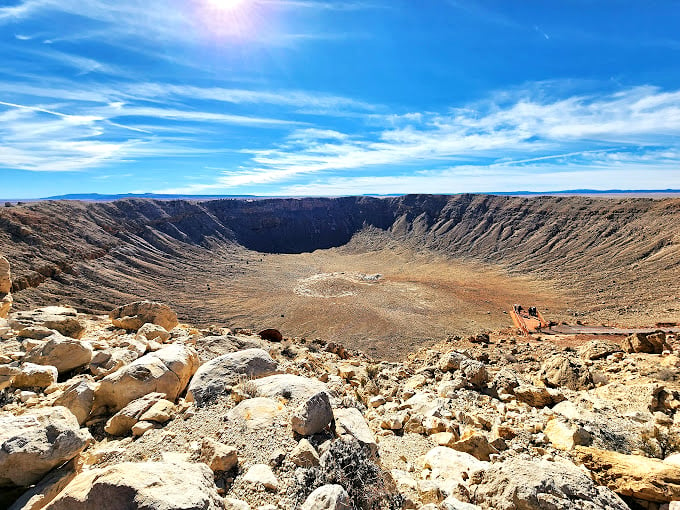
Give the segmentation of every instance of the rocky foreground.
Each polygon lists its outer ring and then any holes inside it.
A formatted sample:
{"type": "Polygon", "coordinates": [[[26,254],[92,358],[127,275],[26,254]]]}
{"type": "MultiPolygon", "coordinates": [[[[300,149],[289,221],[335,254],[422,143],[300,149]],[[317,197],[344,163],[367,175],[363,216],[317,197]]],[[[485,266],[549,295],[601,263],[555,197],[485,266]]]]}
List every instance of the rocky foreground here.
{"type": "Polygon", "coordinates": [[[397,363],[379,362],[323,340],[284,339],[274,329],[257,334],[216,326],[199,330],[178,322],[176,314],[165,305],[146,301],[121,306],[106,316],[85,315],[61,306],[9,313],[9,265],[0,257],[0,314],[0,505],[15,509],[345,509],[356,508],[499,509],[679,509],[680,500],[680,390],[676,339],[662,334],[636,335],[619,342],[594,339],[576,345],[563,338],[519,338],[502,334],[482,335],[466,340],[454,339],[397,363]]]}

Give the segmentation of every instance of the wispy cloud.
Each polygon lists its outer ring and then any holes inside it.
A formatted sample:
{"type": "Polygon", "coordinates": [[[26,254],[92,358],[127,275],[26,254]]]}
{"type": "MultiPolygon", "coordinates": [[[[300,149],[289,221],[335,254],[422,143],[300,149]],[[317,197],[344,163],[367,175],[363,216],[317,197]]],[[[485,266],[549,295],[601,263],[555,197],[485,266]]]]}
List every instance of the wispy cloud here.
{"type": "MultiPolygon", "coordinates": [[[[275,8],[287,10],[302,9],[346,11],[376,8],[377,4],[365,2],[328,2],[312,0],[255,0],[245,3],[242,8],[233,12],[221,11],[210,6],[209,2],[185,2],[177,0],[160,0],[153,2],[138,0],[120,0],[116,2],[107,2],[103,0],[24,0],[18,4],[0,8],[0,25],[17,22],[34,17],[58,13],[90,20],[96,24],[94,28],[70,35],[56,34],[54,38],[47,38],[46,42],[82,40],[86,38],[106,40],[113,44],[126,40],[145,41],[149,44],[175,44],[214,43],[215,38],[235,41],[247,40],[250,45],[281,46],[290,46],[300,42],[317,40],[338,40],[361,35],[340,32],[301,30],[291,27],[285,30],[269,22],[262,10],[275,8]]],[[[132,47],[148,52],[137,45],[132,47]]]]}
{"type": "Polygon", "coordinates": [[[376,2],[344,1],[329,1],[307,0],[255,0],[255,3],[289,9],[293,8],[314,9],[338,11],[349,11],[371,9],[382,9],[386,8],[385,4],[381,4],[376,2]]]}
{"type": "MultiPolygon", "coordinates": [[[[246,151],[251,157],[250,162],[235,171],[225,172],[212,183],[192,184],[192,190],[207,189],[225,189],[250,185],[290,181],[300,176],[319,173],[336,176],[350,171],[367,173],[385,167],[435,168],[445,162],[458,161],[459,168],[475,168],[540,167],[558,168],[554,160],[574,165],[589,164],[605,164],[611,169],[630,161],[632,153],[638,166],[646,160],[639,155],[653,151],[659,161],[658,145],[666,144],[675,156],[664,158],[664,165],[680,165],[678,155],[680,128],[680,91],[663,92],[653,87],[639,87],[616,93],[602,96],[577,96],[549,101],[519,95],[514,101],[501,105],[491,102],[482,107],[453,109],[450,114],[424,113],[384,118],[390,127],[361,135],[329,131],[307,129],[294,131],[285,141],[273,147],[246,151]]],[[[426,179],[424,172],[418,179],[426,179]]]]}

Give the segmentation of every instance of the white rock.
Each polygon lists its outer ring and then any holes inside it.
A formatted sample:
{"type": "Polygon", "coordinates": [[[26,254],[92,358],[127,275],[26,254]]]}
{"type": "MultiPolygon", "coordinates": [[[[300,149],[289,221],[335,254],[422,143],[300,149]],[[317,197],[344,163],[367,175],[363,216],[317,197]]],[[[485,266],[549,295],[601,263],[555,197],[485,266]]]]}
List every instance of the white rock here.
{"type": "Polygon", "coordinates": [[[262,485],[267,489],[275,491],[278,490],[279,482],[269,466],[265,464],[256,464],[250,467],[244,476],[244,481],[253,485],[262,485]]]}
{"type": "Polygon", "coordinates": [[[310,494],[302,505],[301,510],[351,510],[352,506],[349,496],[342,486],[336,484],[332,485],[325,485],[318,488],[310,494]]]}

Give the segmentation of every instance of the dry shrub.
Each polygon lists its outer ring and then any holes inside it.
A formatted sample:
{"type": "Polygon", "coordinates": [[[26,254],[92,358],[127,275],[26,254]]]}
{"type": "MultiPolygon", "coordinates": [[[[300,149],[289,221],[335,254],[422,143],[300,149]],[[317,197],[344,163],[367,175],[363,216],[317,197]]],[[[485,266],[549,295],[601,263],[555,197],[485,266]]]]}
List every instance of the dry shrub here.
{"type": "Polygon", "coordinates": [[[301,505],[308,495],[317,488],[329,484],[337,484],[342,486],[349,494],[353,508],[365,510],[396,510],[402,508],[403,498],[398,492],[390,475],[382,470],[364,447],[354,439],[336,439],[330,446],[327,452],[322,455],[321,465],[310,469],[301,469],[296,473],[297,479],[294,489],[297,506],[301,505]]]}

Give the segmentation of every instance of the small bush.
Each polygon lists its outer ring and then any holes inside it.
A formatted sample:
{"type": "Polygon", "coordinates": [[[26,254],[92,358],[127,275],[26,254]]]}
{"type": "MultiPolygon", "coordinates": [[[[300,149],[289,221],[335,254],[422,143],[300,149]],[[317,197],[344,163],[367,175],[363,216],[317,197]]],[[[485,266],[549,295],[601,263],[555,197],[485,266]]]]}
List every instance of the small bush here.
{"type": "Polygon", "coordinates": [[[676,375],[675,371],[671,369],[663,368],[649,374],[650,377],[661,381],[667,382],[671,382],[675,381],[676,375]]]}
{"type": "Polygon", "coordinates": [[[281,351],[281,355],[289,359],[294,359],[297,355],[294,349],[292,349],[290,345],[286,345],[281,351]]]}
{"type": "Polygon", "coordinates": [[[599,371],[593,371],[592,374],[593,383],[597,386],[601,385],[605,385],[609,383],[609,379],[607,375],[603,372],[599,371]]]}
{"type": "Polygon", "coordinates": [[[402,508],[403,498],[396,489],[393,481],[369,455],[366,449],[353,439],[337,439],[330,446],[328,451],[322,456],[321,465],[310,469],[302,469],[298,471],[295,490],[296,507],[300,505],[313,490],[326,484],[339,484],[349,493],[353,508],[365,510],[396,510],[402,508]]]}
{"type": "Polygon", "coordinates": [[[641,435],[641,449],[647,457],[663,459],[674,453],[680,452],[680,432],[673,429],[658,428],[651,432],[643,432],[641,435]]]}
{"type": "Polygon", "coordinates": [[[236,392],[249,398],[254,398],[258,396],[258,390],[257,386],[252,379],[248,378],[248,375],[243,374],[238,377],[238,382],[235,388],[236,392]]]}

